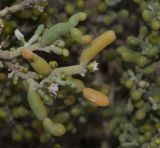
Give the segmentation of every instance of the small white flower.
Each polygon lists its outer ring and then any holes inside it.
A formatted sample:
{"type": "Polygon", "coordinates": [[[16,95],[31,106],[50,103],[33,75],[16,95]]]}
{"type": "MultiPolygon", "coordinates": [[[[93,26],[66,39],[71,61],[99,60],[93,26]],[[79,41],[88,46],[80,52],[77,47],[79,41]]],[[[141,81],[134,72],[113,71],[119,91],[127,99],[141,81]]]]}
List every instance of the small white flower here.
{"type": "Polygon", "coordinates": [[[93,72],[98,70],[98,64],[100,64],[95,61],[94,61],[90,63],[89,63],[87,67],[89,71],[93,72]]]}
{"type": "Polygon", "coordinates": [[[52,83],[49,87],[49,91],[52,93],[50,94],[57,95],[58,89],[59,91],[58,84],[59,83],[52,83]]]}
{"type": "Polygon", "coordinates": [[[95,60],[93,63],[93,69],[94,71],[98,70],[98,66],[99,62],[98,64],[95,60]]]}
{"type": "Polygon", "coordinates": [[[24,36],[17,28],[14,32],[16,37],[17,37],[18,40],[22,40],[20,39],[24,38],[24,36]]]}

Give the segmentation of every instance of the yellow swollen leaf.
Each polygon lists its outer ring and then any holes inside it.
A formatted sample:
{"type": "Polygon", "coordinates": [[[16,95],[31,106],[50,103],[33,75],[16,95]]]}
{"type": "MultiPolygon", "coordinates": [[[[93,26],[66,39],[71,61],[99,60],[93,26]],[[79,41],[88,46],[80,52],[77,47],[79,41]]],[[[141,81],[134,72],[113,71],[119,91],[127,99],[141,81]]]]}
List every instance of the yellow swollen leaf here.
{"type": "Polygon", "coordinates": [[[22,49],[21,53],[22,57],[29,61],[33,69],[38,73],[42,75],[46,75],[49,74],[50,70],[51,70],[50,66],[43,58],[38,55],[34,53],[29,49],[22,49]]]}
{"type": "Polygon", "coordinates": [[[49,64],[42,58],[36,54],[33,54],[33,61],[31,62],[30,63],[32,67],[36,72],[40,74],[45,75],[49,74],[49,73],[51,69],[49,64]]]}
{"type": "Polygon", "coordinates": [[[87,65],[90,61],[91,60],[101,51],[107,46],[113,42],[116,38],[115,32],[113,31],[106,31],[106,32],[99,36],[95,39],[92,42],[90,46],[83,50],[83,51],[80,57],[80,64],[83,65],[87,65]]]}

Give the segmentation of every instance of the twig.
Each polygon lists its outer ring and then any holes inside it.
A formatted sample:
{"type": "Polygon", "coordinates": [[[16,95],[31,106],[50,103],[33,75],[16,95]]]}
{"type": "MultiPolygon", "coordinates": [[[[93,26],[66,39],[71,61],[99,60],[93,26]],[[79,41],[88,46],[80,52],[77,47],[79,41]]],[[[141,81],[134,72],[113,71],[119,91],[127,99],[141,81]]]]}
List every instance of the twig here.
{"type": "Polygon", "coordinates": [[[5,63],[11,71],[14,71],[17,76],[23,79],[27,80],[28,79],[33,79],[31,78],[36,79],[38,78],[38,75],[34,72],[30,72],[26,73],[26,74],[22,72],[22,68],[17,62],[16,64],[10,61],[5,61],[5,63]]]}
{"type": "Polygon", "coordinates": [[[35,6],[37,3],[47,1],[45,0],[24,0],[24,1],[20,3],[10,7],[6,7],[2,10],[0,12],[0,18],[1,18],[9,14],[14,13],[18,11],[22,10],[26,8],[32,7],[36,7],[35,6]]]}
{"type": "Polygon", "coordinates": [[[3,27],[4,27],[2,19],[0,17],[0,34],[1,34],[3,27]]]}
{"type": "Polygon", "coordinates": [[[72,75],[81,74],[86,72],[86,68],[84,66],[80,65],[72,65],[74,66],[61,67],[57,68],[52,71],[51,76],[59,74],[72,75]]]}
{"type": "Polygon", "coordinates": [[[40,44],[38,43],[33,45],[29,47],[27,47],[23,46],[18,48],[14,51],[7,51],[0,49],[0,59],[9,60],[17,57],[21,55],[21,50],[25,48],[27,48],[33,51],[38,50],[40,48],[40,44]]]}
{"type": "Polygon", "coordinates": [[[32,51],[42,51],[47,53],[51,53],[51,51],[55,50],[53,49],[58,47],[52,45],[43,47],[43,44],[39,43],[37,43],[27,47],[25,46],[23,46],[18,48],[14,51],[9,51],[0,49],[0,59],[6,60],[10,60],[17,57],[21,55],[21,53],[22,49],[27,48],[31,50],[32,51]]]}
{"type": "Polygon", "coordinates": [[[72,66],[60,67],[55,69],[51,71],[49,76],[44,79],[39,83],[39,87],[42,88],[43,88],[46,83],[50,83],[51,82],[55,79],[57,80],[59,78],[56,78],[62,74],[69,75],[74,75],[81,74],[79,75],[85,74],[87,70],[85,69],[87,68],[81,65],[74,65],[72,66]]]}

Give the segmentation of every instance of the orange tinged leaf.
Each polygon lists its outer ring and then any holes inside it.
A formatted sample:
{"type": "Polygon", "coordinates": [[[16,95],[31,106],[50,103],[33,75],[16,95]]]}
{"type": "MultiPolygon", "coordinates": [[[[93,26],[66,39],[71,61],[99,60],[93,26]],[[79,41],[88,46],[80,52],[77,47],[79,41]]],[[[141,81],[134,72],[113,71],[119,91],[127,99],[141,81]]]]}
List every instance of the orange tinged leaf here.
{"type": "Polygon", "coordinates": [[[21,53],[22,57],[28,60],[31,60],[33,56],[33,55],[32,51],[26,48],[22,49],[21,53]]]}
{"type": "Polygon", "coordinates": [[[83,94],[85,98],[97,106],[107,106],[111,103],[110,102],[107,96],[101,92],[93,89],[91,88],[84,88],[83,90],[83,94]]]}

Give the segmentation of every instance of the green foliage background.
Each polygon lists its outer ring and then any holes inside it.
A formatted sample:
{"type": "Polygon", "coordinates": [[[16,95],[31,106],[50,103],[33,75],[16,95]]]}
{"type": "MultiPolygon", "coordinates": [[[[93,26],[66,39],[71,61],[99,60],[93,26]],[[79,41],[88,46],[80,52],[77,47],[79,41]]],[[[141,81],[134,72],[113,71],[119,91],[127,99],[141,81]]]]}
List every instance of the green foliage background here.
{"type": "MultiPolygon", "coordinates": [[[[42,125],[34,117],[26,100],[26,93],[23,87],[22,81],[15,82],[8,79],[4,80],[6,69],[3,69],[0,75],[1,82],[0,89],[0,147],[9,148],[34,148],[39,148],[43,147],[48,148],[102,148],[156,148],[160,147],[160,91],[160,69],[159,65],[160,47],[160,0],[57,0],[50,0],[44,12],[40,12],[34,8],[21,11],[6,17],[3,19],[5,27],[0,37],[1,41],[5,40],[9,36],[4,48],[8,49],[13,46],[19,46],[19,43],[15,41],[14,30],[18,28],[23,32],[25,36],[29,39],[39,24],[45,24],[46,27],[50,27],[54,24],[67,20],[72,15],[77,12],[85,11],[88,15],[88,19],[84,22],[80,23],[79,28],[84,33],[91,34],[97,36],[107,30],[115,30],[117,37],[116,41],[99,55],[95,58],[99,63],[99,71],[95,73],[88,73],[85,78],[81,78],[87,86],[93,87],[109,95],[111,102],[110,107],[99,108],[87,103],[83,98],[81,94],[73,94],[72,90],[63,89],[59,94],[59,98],[52,107],[53,113],[53,120],[64,123],[68,131],[64,136],[56,138],[55,137],[49,138],[47,134],[42,130],[42,125]]],[[[70,49],[70,56],[67,58],[54,57],[61,66],[71,65],[75,64],[79,60],[79,56],[84,46],[76,43],[69,34],[65,40],[66,48],[70,49]]],[[[2,0],[0,3],[1,10],[5,6],[11,5],[12,1],[2,0]]],[[[50,60],[53,56],[39,52],[38,54],[43,55],[46,59],[50,60]]]]}

